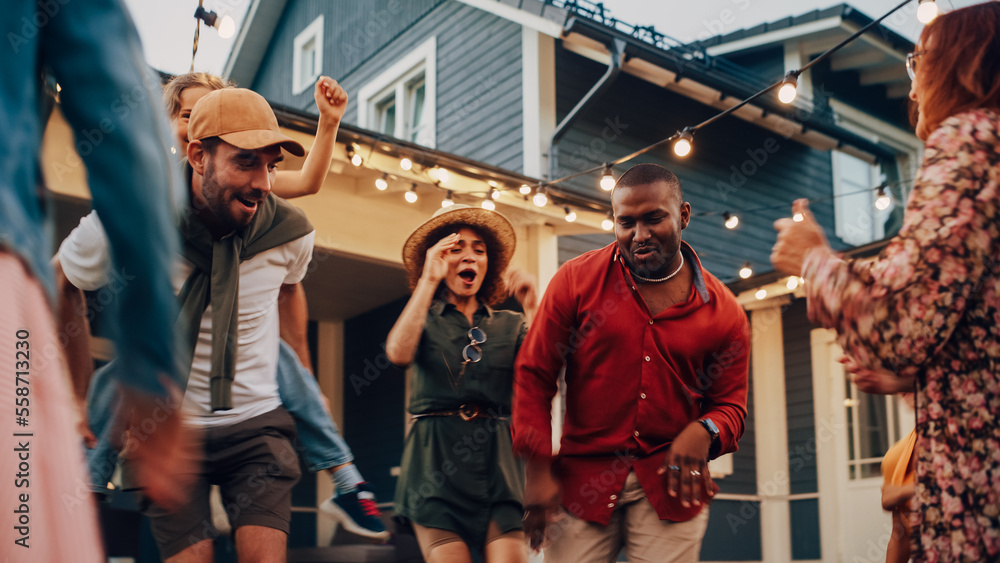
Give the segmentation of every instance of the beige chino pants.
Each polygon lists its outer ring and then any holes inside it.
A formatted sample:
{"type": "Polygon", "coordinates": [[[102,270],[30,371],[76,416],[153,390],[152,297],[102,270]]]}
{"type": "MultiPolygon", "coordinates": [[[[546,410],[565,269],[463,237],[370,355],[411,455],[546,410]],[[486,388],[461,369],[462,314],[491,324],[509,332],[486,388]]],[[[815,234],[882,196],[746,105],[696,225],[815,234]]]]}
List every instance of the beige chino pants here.
{"type": "Polygon", "coordinates": [[[615,507],[608,525],[603,526],[586,521],[565,513],[564,520],[554,525],[560,528],[549,547],[544,550],[544,563],[567,563],[614,562],[624,546],[629,563],[677,563],[698,561],[701,544],[707,525],[709,511],[707,505],[696,517],[684,522],[675,522],[660,520],[641,487],[634,472],[629,473],[621,495],[621,502],[615,507]]]}

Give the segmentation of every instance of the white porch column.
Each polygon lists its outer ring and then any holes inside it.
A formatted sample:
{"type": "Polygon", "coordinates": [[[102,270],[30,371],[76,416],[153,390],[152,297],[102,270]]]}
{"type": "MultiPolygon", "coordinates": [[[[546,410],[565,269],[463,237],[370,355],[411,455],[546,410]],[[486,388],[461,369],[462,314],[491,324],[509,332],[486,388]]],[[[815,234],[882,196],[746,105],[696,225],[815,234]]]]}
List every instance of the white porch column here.
{"type": "MultiPolygon", "coordinates": [[[[340,321],[333,322],[321,321],[317,323],[317,378],[321,391],[329,400],[332,418],[342,433],[344,428],[344,389],[343,385],[344,369],[344,323],[340,321]]],[[[317,537],[323,545],[328,544],[335,530],[334,523],[326,518],[317,518],[317,537]]],[[[317,474],[317,499],[325,499],[333,494],[333,484],[326,471],[317,474]]]]}
{"type": "Polygon", "coordinates": [[[522,96],[523,140],[523,171],[525,175],[536,178],[543,178],[548,170],[548,161],[549,143],[556,126],[555,101],[555,49],[553,37],[537,31],[527,26],[522,26],[522,96]]]}
{"type": "Polygon", "coordinates": [[[758,493],[761,497],[761,536],[763,560],[771,562],[791,562],[790,521],[789,505],[790,479],[788,464],[787,423],[781,302],[770,301],[753,308],[751,315],[755,434],[759,437],[756,443],[756,461],[758,493]]]}
{"type": "MultiPolygon", "coordinates": [[[[553,228],[547,225],[532,225],[526,228],[525,241],[518,243],[519,247],[523,244],[526,251],[527,270],[538,278],[539,299],[558,268],[558,239],[553,228]]],[[[562,430],[563,422],[561,414],[563,409],[563,399],[561,391],[553,398],[552,411],[552,444],[553,452],[558,451],[562,430]]]]}

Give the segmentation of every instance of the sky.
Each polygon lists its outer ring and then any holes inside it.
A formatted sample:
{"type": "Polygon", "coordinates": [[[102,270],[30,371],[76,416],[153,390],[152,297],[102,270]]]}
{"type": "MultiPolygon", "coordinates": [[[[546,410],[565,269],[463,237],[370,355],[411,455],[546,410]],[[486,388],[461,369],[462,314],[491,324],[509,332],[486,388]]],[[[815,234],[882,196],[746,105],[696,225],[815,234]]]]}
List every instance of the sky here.
{"type": "MultiPolygon", "coordinates": [[[[754,26],[759,24],[840,4],[837,0],[604,0],[604,4],[617,19],[636,25],[653,25],[657,30],[682,42],[687,42],[754,26]]],[[[193,16],[199,0],[154,1],[150,0],[125,0],[142,38],[147,61],[156,69],[175,74],[190,70],[195,20],[193,16]]],[[[223,40],[214,30],[203,25],[194,69],[220,74],[236,39],[223,40]]],[[[915,17],[917,0],[909,4],[887,19],[886,26],[915,41],[922,27],[915,17]]],[[[245,16],[249,0],[205,0],[204,8],[234,17],[238,30],[245,16]]],[[[877,18],[898,4],[901,0],[844,0],[872,18],[877,18]]],[[[956,8],[978,3],[983,0],[938,0],[944,9],[956,8]]],[[[369,0],[330,0],[364,2],[369,0]]]]}

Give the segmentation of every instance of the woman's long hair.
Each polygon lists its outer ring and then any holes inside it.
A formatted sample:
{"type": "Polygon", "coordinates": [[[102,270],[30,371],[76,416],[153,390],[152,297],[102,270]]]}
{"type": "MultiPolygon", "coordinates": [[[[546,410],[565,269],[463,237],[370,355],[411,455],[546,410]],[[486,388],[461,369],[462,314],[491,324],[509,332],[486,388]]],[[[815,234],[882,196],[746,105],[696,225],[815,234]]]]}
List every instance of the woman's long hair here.
{"type": "Polygon", "coordinates": [[[923,115],[923,122],[917,131],[918,138],[925,139],[947,118],[962,112],[978,108],[1000,109],[1000,3],[995,1],[971,6],[940,15],[925,27],[921,35],[917,66],[922,88],[920,111],[923,115]]]}

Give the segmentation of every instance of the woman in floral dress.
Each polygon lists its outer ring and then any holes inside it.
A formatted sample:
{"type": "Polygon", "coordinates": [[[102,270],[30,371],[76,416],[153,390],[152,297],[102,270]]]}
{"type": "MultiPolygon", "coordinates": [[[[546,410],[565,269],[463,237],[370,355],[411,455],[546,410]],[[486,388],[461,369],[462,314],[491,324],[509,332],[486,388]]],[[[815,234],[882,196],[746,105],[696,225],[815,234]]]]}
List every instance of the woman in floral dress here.
{"type": "Polygon", "coordinates": [[[913,80],[910,97],[917,105],[916,133],[926,143],[923,163],[914,183],[901,230],[874,261],[843,260],[832,251],[804,201],[796,201],[792,209],[805,217],[801,222],[783,218],[774,224],[779,233],[771,258],[778,271],[804,277],[810,318],[816,323],[836,330],[855,382],[868,392],[891,393],[915,388],[917,401],[916,440],[916,509],[912,514],[912,553],[916,561],[1000,561],[1000,241],[1000,3],[989,2],[943,14],[926,27],[906,64],[913,80]]]}

